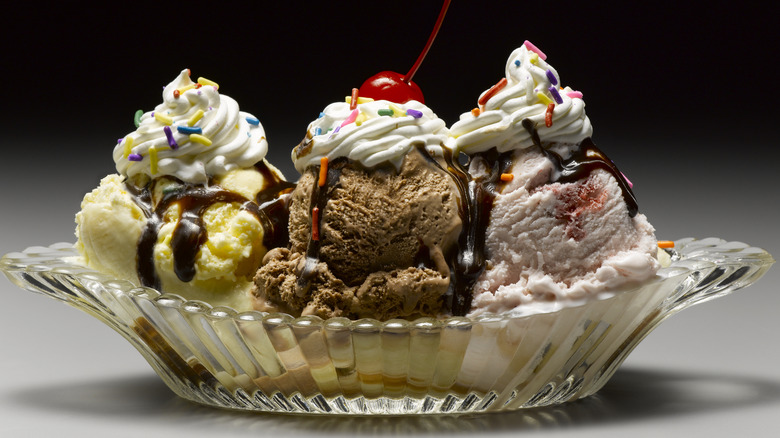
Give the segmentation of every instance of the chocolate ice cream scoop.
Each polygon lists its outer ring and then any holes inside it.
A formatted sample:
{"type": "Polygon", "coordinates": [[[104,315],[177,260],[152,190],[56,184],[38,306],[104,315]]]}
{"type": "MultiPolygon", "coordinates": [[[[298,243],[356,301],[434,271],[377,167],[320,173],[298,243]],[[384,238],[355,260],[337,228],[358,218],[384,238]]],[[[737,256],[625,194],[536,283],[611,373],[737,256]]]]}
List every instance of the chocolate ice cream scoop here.
{"type": "Polygon", "coordinates": [[[303,175],[290,201],[290,247],[270,251],[255,279],[257,307],[262,310],[281,310],[294,314],[315,315],[323,317],[344,316],[355,318],[370,317],[384,320],[393,318],[437,315],[442,313],[451,275],[448,261],[456,249],[462,223],[458,211],[457,187],[447,173],[430,162],[431,158],[421,145],[406,154],[399,170],[390,165],[368,168],[344,158],[328,164],[326,182],[320,187],[320,167],[311,167],[303,175]]]}

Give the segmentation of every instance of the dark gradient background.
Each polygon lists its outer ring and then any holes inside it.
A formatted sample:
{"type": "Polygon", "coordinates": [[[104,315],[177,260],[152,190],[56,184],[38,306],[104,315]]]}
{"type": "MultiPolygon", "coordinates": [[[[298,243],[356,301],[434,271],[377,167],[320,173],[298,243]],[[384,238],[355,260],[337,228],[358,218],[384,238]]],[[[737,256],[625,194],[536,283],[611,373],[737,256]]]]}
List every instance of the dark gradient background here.
{"type": "MultiPolygon", "coordinates": [[[[1,253],[73,239],[74,217],[83,195],[114,169],[111,153],[117,139],[132,131],[135,110],[150,110],[161,101],[161,89],[184,68],[220,83],[220,90],[263,121],[270,144],[269,159],[295,180],[289,152],[303,136],[307,125],[327,103],[341,99],[378,70],[408,71],[424,44],[441,5],[438,1],[398,2],[223,2],[154,4],[130,2],[75,5],[18,4],[3,13],[1,83],[3,90],[0,184],[5,202],[0,211],[1,253]]],[[[430,53],[415,77],[432,109],[450,124],[475,105],[478,95],[502,77],[507,56],[527,38],[543,49],[565,84],[582,91],[594,129],[594,140],[633,181],[641,209],[655,226],[660,239],[713,236],[744,241],[780,255],[778,172],[778,10],[763,3],[713,1],[697,4],[608,2],[579,6],[550,2],[455,1],[430,53]]],[[[219,432],[232,436],[268,433],[302,434],[343,432],[424,434],[540,431],[547,435],[614,436],[691,432],[730,435],[766,435],[780,407],[780,371],[778,273],[775,267],[761,282],[745,291],[690,309],[664,323],[634,353],[599,397],[558,409],[522,415],[480,417],[454,421],[291,420],[287,417],[248,416],[196,407],[172,397],[133,348],[97,321],[45,298],[22,292],[3,279],[0,290],[6,313],[0,319],[0,435],[21,431],[96,434],[117,428],[158,437],[179,429],[194,437],[219,432]]]]}

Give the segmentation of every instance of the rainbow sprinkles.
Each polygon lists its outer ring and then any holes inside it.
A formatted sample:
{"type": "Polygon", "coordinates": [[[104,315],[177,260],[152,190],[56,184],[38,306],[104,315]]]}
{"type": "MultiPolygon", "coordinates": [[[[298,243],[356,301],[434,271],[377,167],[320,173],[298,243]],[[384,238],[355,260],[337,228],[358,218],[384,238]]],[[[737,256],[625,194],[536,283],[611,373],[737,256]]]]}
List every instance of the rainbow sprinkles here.
{"type": "Polygon", "coordinates": [[[240,111],[235,100],[219,93],[219,84],[201,76],[195,83],[190,78],[190,70],[184,69],[176,79],[163,88],[163,102],[152,111],[146,112],[139,110],[134,114],[134,123],[137,129],[120,140],[113,154],[118,171],[131,176],[145,173],[148,177],[173,176],[187,182],[201,184],[207,183],[210,177],[225,173],[235,167],[250,167],[265,156],[268,147],[264,131],[259,119],[251,114],[240,111]]]}

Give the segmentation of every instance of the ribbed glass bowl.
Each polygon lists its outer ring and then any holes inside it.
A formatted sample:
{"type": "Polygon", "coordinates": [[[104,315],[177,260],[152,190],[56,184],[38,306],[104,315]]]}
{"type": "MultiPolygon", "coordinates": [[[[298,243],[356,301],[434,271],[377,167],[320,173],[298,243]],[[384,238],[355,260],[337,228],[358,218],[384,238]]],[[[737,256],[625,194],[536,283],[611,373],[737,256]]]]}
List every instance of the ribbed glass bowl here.
{"type": "Polygon", "coordinates": [[[76,253],[72,244],[62,243],[5,255],[0,262],[0,268],[17,286],[61,300],[103,321],[133,344],[175,394],[198,403],[225,408],[291,413],[359,415],[463,413],[501,411],[558,404],[593,394],[603,386],[634,347],[666,317],[693,304],[718,297],[752,284],[767,271],[774,261],[766,251],[740,243],[711,238],[702,240],[684,239],[675,242],[671,265],[661,270],[655,280],[630,290],[614,291],[583,302],[542,313],[517,316],[488,315],[476,318],[454,317],[442,320],[425,318],[414,321],[392,321],[329,319],[249,312],[240,313],[228,308],[211,306],[115,279],[71,262],[76,253]]]}

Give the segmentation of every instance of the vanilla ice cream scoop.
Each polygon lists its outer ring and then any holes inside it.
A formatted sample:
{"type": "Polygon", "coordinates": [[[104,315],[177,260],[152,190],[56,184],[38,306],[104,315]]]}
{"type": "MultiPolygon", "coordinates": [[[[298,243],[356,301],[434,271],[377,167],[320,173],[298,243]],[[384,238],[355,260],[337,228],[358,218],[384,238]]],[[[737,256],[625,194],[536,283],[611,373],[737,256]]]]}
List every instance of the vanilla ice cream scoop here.
{"type": "Polygon", "coordinates": [[[77,248],[87,265],[137,284],[217,305],[225,305],[241,310],[248,310],[250,282],[267,250],[287,243],[287,194],[295,185],[287,182],[279,171],[265,160],[268,145],[261,122],[249,113],[242,112],[234,99],[219,94],[217,83],[201,78],[192,82],[189,70],[184,70],[163,90],[163,103],[138,117],[136,130],[122,138],[112,152],[119,174],[106,176],[95,190],[85,196],[76,219],[77,248]]]}

